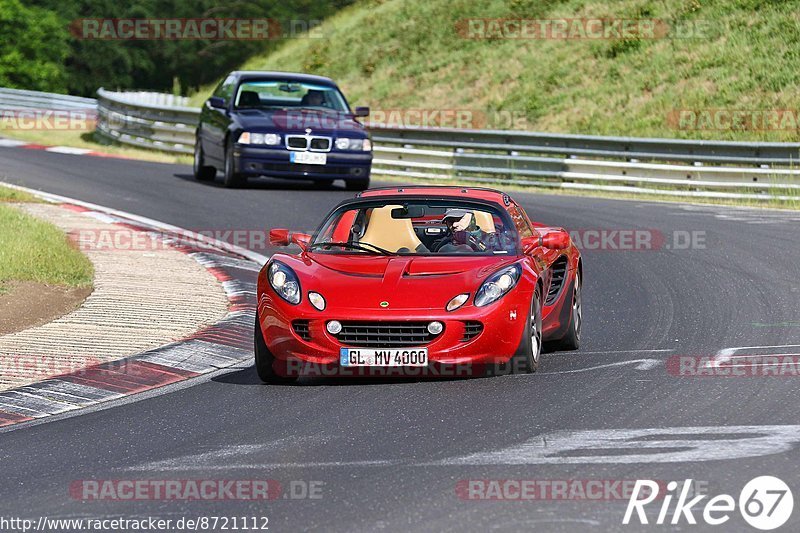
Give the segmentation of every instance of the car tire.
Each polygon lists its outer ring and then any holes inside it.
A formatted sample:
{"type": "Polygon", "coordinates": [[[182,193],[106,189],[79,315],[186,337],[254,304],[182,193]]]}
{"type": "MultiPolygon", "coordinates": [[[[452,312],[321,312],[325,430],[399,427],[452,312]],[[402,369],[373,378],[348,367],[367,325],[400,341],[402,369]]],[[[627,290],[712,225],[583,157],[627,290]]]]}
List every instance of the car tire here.
{"type": "Polygon", "coordinates": [[[226,144],[225,156],[224,175],[223,183],[226,188],[234,188],[242,186],[246,181],[246,177],[235,171],[235,164],[233,154],[233,143],[229,140],[226,144]]]}
{"type": "Polygon", "coordinates": [[[296,378],[278,375],[275,368],[276,359],[272,353],[268,348],[264,340],[260,322],[257,315],[254,330],[254,350],[255,366],[259,379],[265,383],[278,384],[290,384],[296,381],[296,378]]]}
{"type": "Polygon", "coordinates": [[[370,178],[366,177],[367,178],[354,178],[345,180],[345,186],[346,190],[353,191],[363,191],[369,188],[370,178]]]}
{"type": "Polygon", "coordinates": [[[579,349],[580,345],[582,322],[582,281],[580,272],[576,272],[570,304],[571,308],[569,329],[565,335],[558,343],[558,349],[566,351],[579,349]]]}
{"type": "Polygon", "coordinates": [[[511,373],[518,374],[533,373],[538,369],[542,351],[542,319],[541,290],[538,285],[531,301],[531,307],[527,324],[517,352],[511,361],[511,373]]]}
{"type": "Polygon", "coordinates": [[[212,181],[216,176],[216,168],[214,167],[205,165],[205,160],[202,145],[199,139],[196,139],[195,143],[193,165],[193,173],[196,180],[201,181],[212,181]]]}

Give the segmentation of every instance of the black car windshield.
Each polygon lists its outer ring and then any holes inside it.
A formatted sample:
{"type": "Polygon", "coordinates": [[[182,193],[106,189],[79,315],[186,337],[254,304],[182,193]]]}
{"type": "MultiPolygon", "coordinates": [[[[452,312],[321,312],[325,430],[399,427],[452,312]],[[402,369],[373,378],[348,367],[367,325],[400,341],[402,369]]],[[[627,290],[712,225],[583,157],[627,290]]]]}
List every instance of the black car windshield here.
{"type": "Polygon", "coordinates": [[[272,80],[253,80],[244,82],[239,85],[235,100],[235,109],[258,108],[303,109],[316,110],[324,112],[350,113],[350,111],[343,96],[337,88],[330,86],[299,82],[295,81],[270,79],[272,80]]]}
{"type": "Polygon", "coordinates": [[[516,228],[505,210],[481,203],[456,200],[427,200],[390,198],[385,200],[372,200],[344,206],[336,210],[325,222],[317,233],[311,246],[314,252],[343,254],[458,255],[513,255],[517,253],[518,239],[516,228]]]}

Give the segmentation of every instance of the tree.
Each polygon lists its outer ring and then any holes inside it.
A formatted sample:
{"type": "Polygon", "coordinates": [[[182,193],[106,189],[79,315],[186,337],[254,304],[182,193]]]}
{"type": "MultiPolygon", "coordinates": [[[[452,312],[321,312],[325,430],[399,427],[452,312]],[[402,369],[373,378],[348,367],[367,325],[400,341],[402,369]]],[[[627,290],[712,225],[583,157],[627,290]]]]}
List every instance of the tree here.
{"type": "Polygon", "coordinates": [[[67,29],[55,13],[36,7],[27,7],[17,0],[0,0],[0,86],[55,92],[64,92],[67,87],[67,78],[64,62],[69,52],[67,45],[67,29]]]}

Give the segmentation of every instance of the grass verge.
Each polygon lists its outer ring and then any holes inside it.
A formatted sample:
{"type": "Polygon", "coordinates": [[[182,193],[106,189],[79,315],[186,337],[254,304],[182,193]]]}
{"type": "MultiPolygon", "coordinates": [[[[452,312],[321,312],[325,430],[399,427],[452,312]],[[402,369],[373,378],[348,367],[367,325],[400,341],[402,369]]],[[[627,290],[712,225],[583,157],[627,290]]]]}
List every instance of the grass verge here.
{"type": "Polygon", "coordinates": [[[0,202],[37,203],[41,201],[37,198],[29,193],[8,187],[0,186],[0,202]]]}
{"type": "MultiPolygon", "coordinates": [[[[59,285],[71,287],[91,287],[93,276],[93,267],[89,259],[76,248],[62,231],[53,225],[35,218],[12,206],[0,204],[0,293],[2,293],[4,285],[11,281],[30,281],[52,285],[59,285]]],[[[15,191],[0,187],[0,198],[11,197],[15,191]]]]}

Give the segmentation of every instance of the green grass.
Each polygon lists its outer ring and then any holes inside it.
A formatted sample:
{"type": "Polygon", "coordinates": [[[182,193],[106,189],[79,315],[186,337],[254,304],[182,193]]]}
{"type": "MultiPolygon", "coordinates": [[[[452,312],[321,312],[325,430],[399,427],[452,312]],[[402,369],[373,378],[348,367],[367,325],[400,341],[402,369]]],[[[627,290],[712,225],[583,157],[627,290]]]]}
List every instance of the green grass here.
{"type": "Polygon", "coordinates": [[[14,202],[37,203],[41,201],[31,194],[26,192],[7,187],[0,186],[0,202],[14,202]]]}
{"type": "Polygon", "coordinates": [[[191,156],[177,155],[161,152],[130,147],[118,144],[105,144],[97,142],[94,138],[93,132],[66,130],[34,130],[0,129],[0,136],[26,141],[31,143],[49,146],[67,146],[87,149],[121,157],[163,163],[169,163],[190,164],[192,160],[191,156]]]}
{"type": "Polygon", "coordinates": [[[53,225],[30,216],[11,206],[0,204],[0,290],[8,281],[31,281],[53,285],[76,287],[91,286],[93,277],[93,266],[86,256],[74,247],[63,232],[53,225]]]}
{"type": "MultiPolygon", "coordinates": [[[[324,39],[293,39],[269,54],[252,58],[241,68],[308,72],[330,76],[339,82],[352,104],[369,105],[376,109],[462,109],[485,113],[489,125],[508,130],[507,118],[514,118],[514,129],[604,135],[745,140],[796,141],[799,130],[757,131],[745,129],[722,131],[679,131],[669,121],[669,113],[679,109],[800,110],[800,68],[800,3],[796,0],[619,0],[614,2],[583,0],[454,0],[442,3],[423,0],[363,0],[329,18],[319,29],[324,39]],[[566,40],[463,39],[455,29],[460,20],[476,18],[578,19],[583,18],[674,19],[686,24],[711,24],[703,37],[690,39],[566,40]]],[[[198,106],[212,89],[209,85],[192,98],[198,106]]]]}

